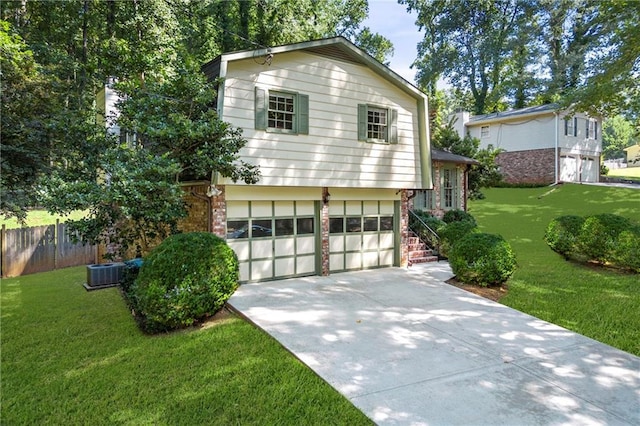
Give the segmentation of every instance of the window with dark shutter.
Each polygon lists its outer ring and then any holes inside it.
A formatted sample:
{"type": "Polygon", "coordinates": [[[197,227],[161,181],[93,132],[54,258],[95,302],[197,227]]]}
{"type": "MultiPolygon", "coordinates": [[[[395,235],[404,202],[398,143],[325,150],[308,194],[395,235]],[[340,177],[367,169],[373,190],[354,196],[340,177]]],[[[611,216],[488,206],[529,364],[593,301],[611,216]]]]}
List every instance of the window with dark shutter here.
{"type": "Polygon", "coordinates": [[[397,128],[398,112],[396,109],[386,108],[364,104],[358,104],[358,140],[375,143],[389,143],[394,144],[398,143],[398,126],[397,128]]]}
{"type": "Polygon", "coordinates": [[[264,130],[271,132],[302,134],[308,134],[309,130],[309,96],[293,92],[268,90],[260,88],[256,88],[255,93],[255,128],[258,130],[264,130]]]}

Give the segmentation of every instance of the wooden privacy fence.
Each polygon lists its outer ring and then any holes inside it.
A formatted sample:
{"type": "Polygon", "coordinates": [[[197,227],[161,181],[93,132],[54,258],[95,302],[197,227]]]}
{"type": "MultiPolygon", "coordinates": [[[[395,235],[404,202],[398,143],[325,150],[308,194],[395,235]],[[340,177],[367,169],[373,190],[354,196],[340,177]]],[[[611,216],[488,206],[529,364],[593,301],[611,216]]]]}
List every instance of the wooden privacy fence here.
{"type": "Polygon", "coordinates": [[[67,232],[67,224],[57,221],[55,225],[49,225],[7,230],[4,224],[1,230],[1,257],[0,261],[2,277],[12,277],[40,272],[44,272],[66,267],[97,263],[98,251],[97,246],[87,245],[80,243],[73,243],[67,232]]]}

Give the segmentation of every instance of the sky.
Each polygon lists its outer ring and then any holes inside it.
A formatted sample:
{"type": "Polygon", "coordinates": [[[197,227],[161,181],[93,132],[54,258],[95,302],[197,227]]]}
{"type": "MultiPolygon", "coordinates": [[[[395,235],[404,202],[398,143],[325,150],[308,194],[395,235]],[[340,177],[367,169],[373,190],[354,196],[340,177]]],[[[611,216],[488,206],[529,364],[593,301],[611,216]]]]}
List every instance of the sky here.
{"type": "Polygon", "coordinates": [[[381,34],[392,42],[394,47],[394,54],[390,61],[390,68],[408,81],[415,84],[415,70],[409,68],[416,58],[417,52],[417,43],[422,40],[422,35],[415,24],[416,17],[415,13],[409,14],[406,10],[406,6],[398,4],[396,0],[369,0],[369,16],[361,25],[370,27],[372,32],[381,34]]]}

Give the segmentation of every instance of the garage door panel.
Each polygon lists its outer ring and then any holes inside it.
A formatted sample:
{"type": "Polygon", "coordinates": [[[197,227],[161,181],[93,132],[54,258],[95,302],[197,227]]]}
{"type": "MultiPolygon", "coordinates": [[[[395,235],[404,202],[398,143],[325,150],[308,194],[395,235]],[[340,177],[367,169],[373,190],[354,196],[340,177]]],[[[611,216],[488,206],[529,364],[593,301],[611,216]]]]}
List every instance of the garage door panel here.
{"type": "Polygon", "coordinates": [[[392,216],[394,213],[394,205],[393,201],[387,202],[382,201],[381,203],[380,201],[380,214],[383,215],[387,215],[392,216]]]}
{"type": "Polygon", "coordinates": [[[284,238],[282,239],[275,239],[275,256],[279,257],[280,256],[291,256],[296,254],[295,245],[295,238],[284,238]]]}
{"type": "Polygon", "coordinates": [[[384,232],[379,235],[379,247],[382,249],[392,249],[394,246],[394,234],[391,232],[384,232]]]}
{"type": "Polygon", "coordinates": [[[290,258],[278,259],[275,260],[275,276],[289,276],[295,274],[295,259],[292,257],[288,257],[290,258]]]}
{"type": "Polygon", "coordinates": [[[296,252],[298,255],[303,254],[315,254],[315,237],[310,236],[308,237],[298,237],[296,243],[297,247],[296,252]]]}
{"type": "Polygon", "coordinates": [[[251,242],[251,256],[253,259],[258,258],[264,258],[273,256],[272,249],[272,239],[267,240],[257,240],[251,242]]]}
{"type": "Polygon", "coordinates": [[[273,214],[272,202],[268,201],[251,201],[251,217],[271,217],[273,214]]]}
{"type": "Polygon", "coordinates": [[[274,214],[276,217],[279,216],[293,216],[294,214],[294,203],[293,201],[287,202],[282,201],[274,203],[274,214]]]}
{"type": "Polygon", "coordinates": [[[379,256],[380,254],[380,266],[389,266],[393,265],[394,257],[394,251],[392,250],[381,250],[379,256]]]}
{"type": "Polygon", "coordinates": [[[251,280],[260,280],[269,279],[273,277],[273,263],[270,259],[268,260],[256,261],[252,261],[251,266],[251,280]]]}
{"type": "Polygon", "coordinates": [[[299,216],[313,216],[315,212],[314,204],[315,203],[311,201],[309,202],[300,202],[296,203],[296,214],[299,216]]]}
{"type": "Polygon", "coordinates": [[[333,270],[342,270],[346,269],[345,266],[345,254],[343,253],[339,253],[335,254],[331,254],[330,257],[330,269],[333,270]]]}
{"type": "Polygon", "coordinates": [[[378,214],[378,202],[376,201],[364,201],[363,204],[363,212],[365,215],[370,214],[368,215],[374,214],[378,214]]]}
{"type": "Polygon", "coordinates": [[[249,203],[245,201],[227,201],[227,217],[244,218],[248,218],[250,213],[249,212],[249,203]]]}
{"type": "Polygon", "coordinates": [[[248,260],[250,256],[249,243],[248,241],[234,241],[232,240],[228,242],[229,247],[235,252],[239,260],[248,260]]]}
{"type": "Polygon", "coordinates": [[[361,240],[361,236],[362,235],[359,234],[355,235],[346,235],[345,238],[345,250],[348,251],[360,251],[362,247],[361,240]]]}
{"type": "Polygon", "coordinates": [[[363,253],[363,267],[366,268],[371,268],[375,267],[379,265],[378,258],[378,253],[377,251],[375,252],[367,252],[363,253]]]}
{"type": "Polygon", "coordinates": [[[362,203],[359,201],[349,201],[345,202],[345,213],[348,215],[361,215],[362,213],[362,203]]]}
{"type": "Polygon", "coordinates": [[[379,239],[378,234],[364,234],[363,237],[363,247],[365,250],[377,248],[379,245],[379,239]]]}
{"type": "Polygon", "coordinates": [[[300,255],[296,257],[296,274],[306,274],[315,272],[315,254],[310,255],[300,255]]]}
{"type": "Polygon", "coordinates": [[[358,269],[362,268],[362,253],[357,252],[359,253],[346,253],[345,256],[345,265],[346,269],[358,269]]]}
{"type": "Polygon", "coordinates": [[[340,235],[338,236],[331,236],[329,240],[330,246],[330,252],[341,252],[345,251],[345,249],[344,236],[340,235]]]}
{"type": "Polygon", "coordinates": [[[248,281],[250,278],[250,266],[249,262],[240,262],[239,265],[239,277],[240,281],[248,281]]]}

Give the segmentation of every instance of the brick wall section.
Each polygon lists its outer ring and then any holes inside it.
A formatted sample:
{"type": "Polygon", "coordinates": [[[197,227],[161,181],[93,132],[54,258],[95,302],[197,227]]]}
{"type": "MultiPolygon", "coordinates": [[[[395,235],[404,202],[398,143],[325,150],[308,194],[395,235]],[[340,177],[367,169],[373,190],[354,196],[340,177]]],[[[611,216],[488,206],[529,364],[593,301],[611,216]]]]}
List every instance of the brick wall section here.
{"type": "Polygon", "coordinates": [[[528,184],[549,184],[555,182],[555,148],[550,148],[546,149],[530,150],[525,151],[503,152],[498,155],[496,159],[496,164],[500,166],[500,170],[506,183],[515,184],[527,183],[528,184]]]}
{"type": "Polygon", "coordinates": [[[401,240],[400,253],[400,266],[404,267],[408,266],[408,257],[409,249],[408,251],[409,225],[409,219],[408,215],[409,209],[409,204],[408,191],[405,189],[401,190],[400,225],[401,240]]]}
{"type": "MultiPolygon", "coordinates": [[[[321,212],[321,261],[321,275],[326,276],[330,275],[330,256],[329,233],[329,203],[325,203],[323,202],[321,212]]],[[[322,192],[322,200],[325,200],[329,193],[327,187],[323,187],[322,192]]]]}
{"type": "Polygon", "coordinates": [[[182,232],[208,232],[209,228],[209,198],[205,195],[209,184],[198,183],[200,184],[186,185],[182,188],[185,194],[184,199],[188,206],[188,216],[179,222],[178,227],[182,232]]]}
{"type": "Polygon", "coordinates": [[[216,185],[216,187],[221,193],[217,196],[211,198],[211,214],[212,222],[211,227],[212,233],[226,240],[226,222],[227,218],[226,214],[227,210],[226,199],[226,187],[223,185],[216,185]]]}

